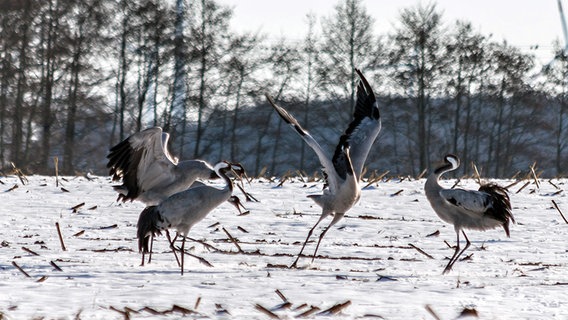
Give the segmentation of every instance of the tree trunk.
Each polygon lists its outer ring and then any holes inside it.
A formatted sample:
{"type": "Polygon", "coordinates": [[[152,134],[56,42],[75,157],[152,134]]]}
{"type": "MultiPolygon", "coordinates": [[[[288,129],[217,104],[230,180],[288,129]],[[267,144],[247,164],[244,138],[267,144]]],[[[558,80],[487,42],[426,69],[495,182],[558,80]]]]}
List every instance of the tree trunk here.
{"type": "Polygon", "coordinates": [[[244,74],[244,70],[241,70],[239,76],[239,81],[237,87],[236,103],[234,109],[232,121],[231,136],[231,160],[237,159],[238,153],[238,146],[236,134],[237,129],[238,117],[239,110],[240,106],[241,93],[245,75],[244,74]]]}
{"type": "Polygon", "coordinates": [[[120,51],[120,56],[119,61],[120,65],[119,72],[118,76],[119,76],[119,106],[119,141],[125,140],[125,125],[126,103],[126,77],[128,66],[126,52],[128,20],[128,14],[126,6],[126,0],[123,0],[123,10],[122,29],[120,51]]]}
{"type": "Polygon", "coordinates": [[[12,134],[11,157],[11,161],[18,165],[22,160],[22,154],[21,149],[22,145],[23,133],[24,93],[25,95],[27,81],[26,76],[26,72],[28,72],[27,58],[29,41],[28,40],[28,35],[29,27],[33,24],[27,23],[31,18],[31,0],[26,0],[23,17],[22,21],[26,21],[20,25],[21,30],[20,33],[22,38],[21,38],[19,54],[19,62],[17,76],[16,96],[14,110],[12,118],[12,134]]]}

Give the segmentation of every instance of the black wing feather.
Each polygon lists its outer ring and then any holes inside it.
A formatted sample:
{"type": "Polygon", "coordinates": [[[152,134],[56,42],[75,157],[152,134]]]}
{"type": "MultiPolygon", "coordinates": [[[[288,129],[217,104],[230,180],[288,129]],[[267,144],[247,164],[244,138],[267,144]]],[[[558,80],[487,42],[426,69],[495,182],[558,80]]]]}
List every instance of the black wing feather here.
{"type": "Polygon", "coordinates": [[[360,125],[364,118],[368,117],[376,120],[380,118],[380,114],[379,109],[373,107],[376,103],[376,98],[372,89],[368,82],[359,69],[355,69],[360,78],[360,79],[357,89],[357,98],[355,110],[353,115],[353,119],[344,133],[340,138],[332,159],[335,168],[340,177],[345,179],[347,172],[349,166],[345,160],[344,150],[348,145],[348,141],[351,135],[358,126],[360,125]]]}

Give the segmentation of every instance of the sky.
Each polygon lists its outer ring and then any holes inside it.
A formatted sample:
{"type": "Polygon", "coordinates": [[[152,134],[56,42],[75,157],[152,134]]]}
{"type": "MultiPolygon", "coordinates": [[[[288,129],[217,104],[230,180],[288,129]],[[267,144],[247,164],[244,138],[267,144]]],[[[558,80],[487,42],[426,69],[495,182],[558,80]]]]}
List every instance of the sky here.
{"type": "MultiPolygon", "coordinates": [[[[474,27],[483,34],[492,34],[494,40],[500,41],[504,39],[510,44],[518,47],[527,52],[533,52],[540,63],[546,63],[552,58],[553,42],[563,38],[557,0],[517,0],[477,0],[473,1],[455,0],[439,0],[434,2],[442,13],[446,24],[454,22],[459,19],[471,22],[474,27]]],[[[334,7],[338,2],[334,0],[297,0],[277,1],[255,0],[219,0],[219,2],[230,6],[234,8],[234,15],[231,23],[235,31],[260,31],[267,34],[269,38],[277,39],[283,36],[293,40],[299,40],[304,37],[307,29],[306,14],[313,13],[319,18],[329,16],[333,13],[334,7]]],[[[419,4],[428,2],[417,0],[365,0],[364,4],[374,19],[377,34],[386,34],[392,31],[397,22],[401,9],[415,6],[419,4]]],[[[565,11],[568,10],[568,0],[562,0],[565,11]]]]}

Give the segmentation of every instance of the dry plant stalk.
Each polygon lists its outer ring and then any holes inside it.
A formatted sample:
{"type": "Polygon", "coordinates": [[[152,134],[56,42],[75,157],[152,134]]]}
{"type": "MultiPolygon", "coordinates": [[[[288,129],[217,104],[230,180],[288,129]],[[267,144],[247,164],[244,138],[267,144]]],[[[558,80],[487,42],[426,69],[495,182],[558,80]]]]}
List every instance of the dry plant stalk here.
{"type": "Polygon", "coordinates": [[[303,303],[293,309],[293,311],[299,311],[299,310],[304,308],[308,306],[307,305],[306,303],[303,303]]]}
{"type": "Polygon", "coordinates": [[[199,297],[197,298],[194,306],[194,310],[197,310],[200,304],[201,300],[201,296],[197,296],[199,297]]]}
{"type": "Polygon", "coordinates": [[[73,212],[74,213],[75,213],[79,210],[78,209],[85,205],[85,202],[83,202],[81,203],[76,205],[70,208],[73,212]]]}
{"type": "Polygon", "coordinates": [[[59,183],[58,168],[58,157],[56,156],[53,158],[55,170],[56,183],[56,187],[59,187],[59,183]]]}
{"type": "Polygon", "coordinates": [[[440,235],[440,231],[438,230],[436,230],[436,231],[430,234],[426,235],[426,237],[432,237],[436,236],[436,237],[440,235]]]}
{"type": "Polygon", "coordinates": [[[554,206],[557,210],[563,219],[566,224],[568,224],[568,220],[566,218],[563,214],[559,207],[555,201],[556,200],[552,200],[552,202],[554,206]]]}
{"type": "MultiPolygon", "coordinates": [[[[364,189],[372,185],[372,184],[380,182],[390,171],[388,170],[386,171],[380,175],[376,176],[374,171],[373,174],[367,181],[368,183],[362,188],[364,189]]],[[[361,176],[363,176],[362,174],[361,176]]]]}
{"type": "Polygon", "coordinates": [[[382,180],[387,175],[390,173],[390,170],[388,170],[384,172],[376,178],[379,180],[382,180]]]}
{"type": "Polygon", "coordinates": [[[435,320],[441,320],[441,319],[434,311],[431,307],[431,306],[427,304],[426,306],[425,304],[425,308],[435,320]]]}
{"type": "Polygon", "coordinates": [[[22,251],[23,250],[35,256],[39,256],[39,254],[26,247],[22,247],[22,251]]]}
{"type": "Polygon", "coordinates": [[[480,174],[477,167],[473,161],[472,162],[471,164],[474,171],[475,177],[475,178],[478,184],[481,185],[481,179],[480,174]]]}
{"type": "Polygon", "coordinates": [[[535,161],[530,167],[531,173],[534,179],[536,185],[539,190],[540,186],[538,179],[538,176],[535,171],[536,163],[535,161]]]}
{"type": "Polygon", "coordinates": [[[282,176],[280,181],[277,186],[278,187],[282,187],[284,183],[285,182],[287,181],[289,177],[288,174],[284,174],[286,175],[282,176]]]}
{"type": "Polygon", "coordinates": [[[293,304],[289,302],[285,302],[281,304],[274,307],[273,308],[272,310],[276,311],[277,310],[290,309],[292,305],[293,304]]]}
{"type": "Polygon", "coordinates": [[[147,306],[139,310],[141,313],[141,311],[145,311],[151,314],[152,315],[163,315],[164,313],[158,311],[150,307],[147,306]]]}
{"type": "Polygon", "coordinates": [[[265,165],[260,171],[257,176],[257,178],[261,178],[264,177],[267,171],[267,167],[265,165]]]}
{"type": "Polygon", "coordinates": [[[212,245],[209,244],[204,241],[189,237],[186,237],[186,239],[191,241],[199,243],[205,247],[206,249],[210,251],[213,250],[213,252],[221,252],[223,251],[217,248],[212,245]]]}
{"type": "Polygon", "coordinates": [[[60,242],[61,246],[63,251],[66,251],[66,248],[63,239],[59,224],[57,221],[56,224],[55,222],[56,227],[60,242]]]}
{"type": "Polygon", "coordinates": [[[551,179],[548,180],[549,184],[551,184],[554,188],[555,186],[555,189],[559,190],[560,188],[555,184],[551,181],[551,179]]]}
{"type": "Polygon", "coordinates": [[[77,237],[83,235],[85,232],[85,230],[82,230],[78,232],[73,235],[75,237],[77,237]]]}
{"type": "Polygon", "coordinates": [[[55,268],[55,270],[59,271],[63,271],[57,264],[56,265],[54,261],[50,261],[50,265],[55,268]]]}
{"type": "Polygon", "coordinates": [[[435,258],[418,247],[410,243],[409,242],[409,246],[413,248],[419,252],[420,253],[426,256],[430,259],[434,259],[435,258]]]}
{"type": "Polygon", "coordinates": [[[98,228],[101,230],[111,229],[118,228],[118,225],[116,224],[115,224],[108,226],[104,226],[98,228]]]}
{"type": "Polygon", "coordinates": [[[115,311],[123,315],[124,319],[130,319],[130,314],[129,312],[125,310],[126,311],[118,310],[120,309],[113,307],[115,306],[110,306],[109,310],[115,311]]]}
{"type": "Polygon", "coordinates": [[[12,265],[27,277],[30,278],[32,277],[24,270],[14,261],[12,261],[12,265]]]}
{"type": "Polygon", "coordinates": [[[271,319],[280,319],[280,317],[271,311],[261,305],[257,303],[255,306],[255,309],[263,313],[269,317],[271,319]]]}
{"type": "Polygon", "coordinates": [[[427,172],[427,169],[424,169],[416,178],[416,180],[418,180],[422,179],[427,172]]]}
{"type": "Polygon", "coordinates": [[[330,314],[334,315],[340,312],[344,309],[350,305],[351,305],[351,301],[349,300],[343,303],[337,304],[319,313],[321,315],[330,314]]]}
{"type": "Polygon", "coordinates": [[[275,292],[283,301],[284,302],[288,302],[288,300],[284,295],[279,289],[276,289],[275,292]]]}
{"type": "Polygon", "coordinates": [[[223,226],[222,230],[224,231],[231,241],[237,248],[240,254],[244,252],[241,248],[237,242],[237,241],[223,226]]]}
{"type": "Polygon", "coordinates": [[[516,192],[517,194],[521,192],[524,188],[530,184],[530,181],[528,181],[516,192]]]}
{"type": "Polygon", "coordinates": [[[301,182],[306,183],[307,181],[303,178],[307,176],[306,173],[300,170],[297,170],[295,171],[298,178],[301,182]]]}
{"type": "Polygon", "coordinates": [[[517,179],[517,178],[521,173],[520,169],[519,171],[518,171],[509,179],[513,180],[517,179]]]}
{"type": "Polygon", "coordinates": [[[516,185],[523,180],[517,180],[508,185],[504,187],[507,191],[508,190],[512,187],[516,185]]]}
{"type": "Polygon", "coordinates": [[[11,162],[11,165],[13,169],[13,171],[18,177],[23,185],[25,185],[29,182],[27,178],[21,170],[17,168],[13,162],[11,162]]]}
{"type": "Polygon", "coordinates": [[[401,189],[396,192],[392,194],[391,193],[391,198],[393,196],[397,196],[403,192],[405,190],[401,189]]]}
{"type": "Polygon", "coordinates": [[[320,308],[316,306],[311,306],[311,308],[304,312],[296,316],[297,317],[308,317],[320,310],[320,308]]]}
{"type": "Polygon", "coordinates": [[[178,312],[184,315],[188,314],[192,314],[195,313],[194,311],[180,306],[175,304],[174,304],[171,309],[171,312],[178,312]]]}

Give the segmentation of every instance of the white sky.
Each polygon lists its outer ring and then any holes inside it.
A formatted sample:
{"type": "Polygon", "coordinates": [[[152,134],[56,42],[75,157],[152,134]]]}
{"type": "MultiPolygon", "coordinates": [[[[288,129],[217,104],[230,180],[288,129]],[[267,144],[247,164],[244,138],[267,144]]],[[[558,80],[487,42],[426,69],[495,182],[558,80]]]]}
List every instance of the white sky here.
{"type": "MultiPolygon", "coordinates": [[[[469,21],[478,30],[487,35],[492,33],[494,41],[505,39],[511,44],[517,46],[526,51],[530,50],[531,46],[538,45],[538,49],[533,51],[540,62],[546,63],[552,56],[552,45],[553,41],[562,39],[562,29],[556,0],[439,0],[434,2],[443,13],[444,22],[451,23],[458,19],[469,21]]],[[[284,36],[288,38],[297,40],[303,38],[307,29],[305,14],[312,12],[318,17],[330,16],[339,0],[288,0],[284,1],[256,0],[219,0],[219,2],[234,7],[232,26],[236,31],[261,31],[270,37],[277,38],[284,36]]],[[[363,3],[375,20],[376,34],[388,34],[398,20],[401,8],[416,6],[421,0],[367,0],[363,3]]],[[[564,12],[568,14],[568,0],[563,0],[564,12]]]]}

